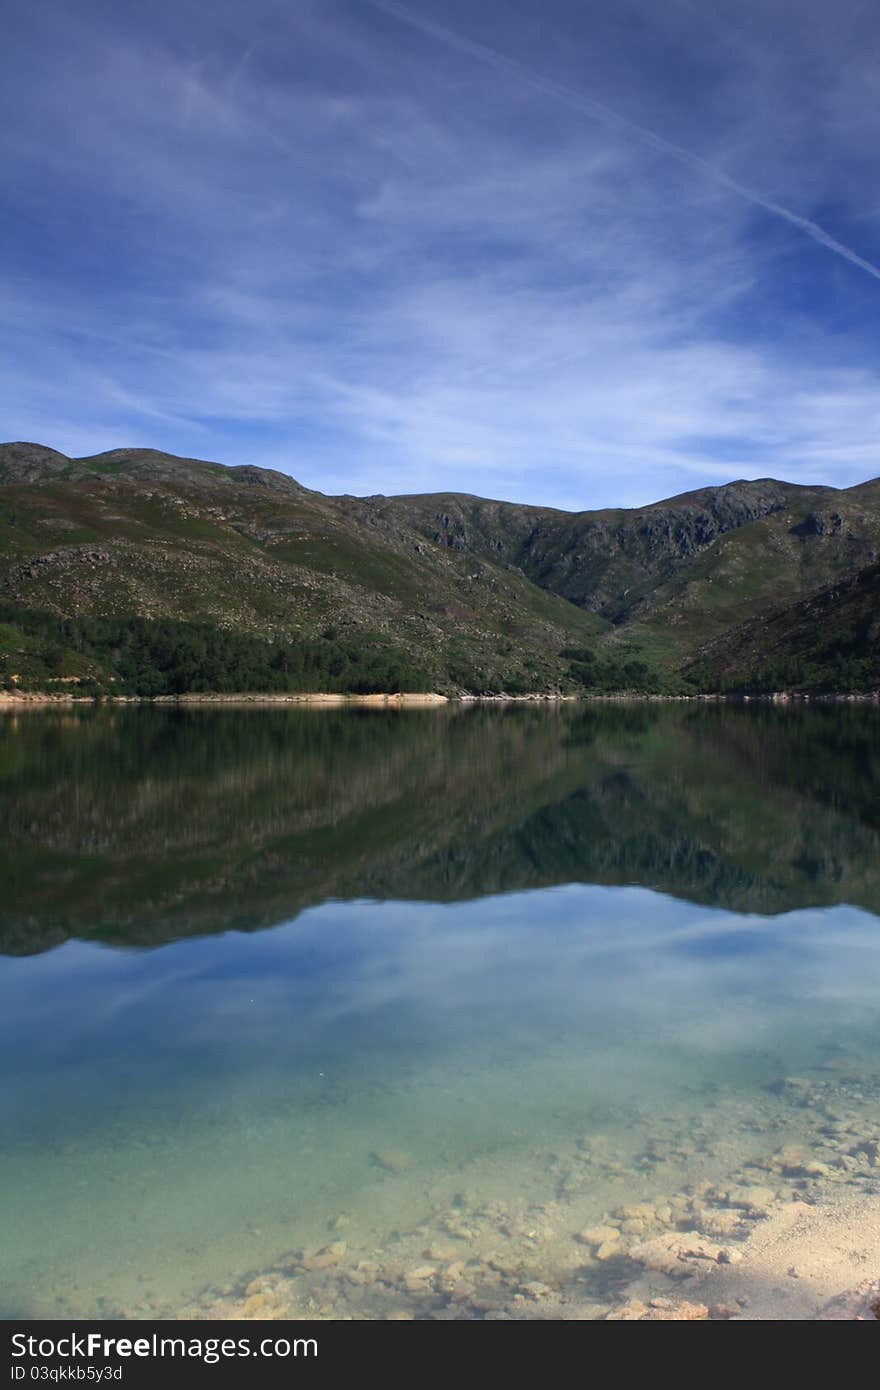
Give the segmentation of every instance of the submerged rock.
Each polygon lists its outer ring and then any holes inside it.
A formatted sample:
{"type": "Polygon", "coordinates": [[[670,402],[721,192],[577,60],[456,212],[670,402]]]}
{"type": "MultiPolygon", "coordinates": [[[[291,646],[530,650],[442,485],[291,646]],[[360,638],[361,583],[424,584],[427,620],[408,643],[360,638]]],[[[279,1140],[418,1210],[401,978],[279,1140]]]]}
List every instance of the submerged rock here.
{"type": "Polygon", "coordinates": [[[707,1320],[709,1316],[709,1308],[703,1304],[684,1301],[676,1301],[664,1298],[657,1298],[646,1302],[635,1300],[629,1302],[622,1307],[608,1314],[606,1320],[707,1320]]]}
{"type": "Polygon", "coordinates": [[[715,1191],[713,1195],[728,1207],[737,1208],[754,1215],[765,1215],[776,1202],[776,1192],[771,1188],[757,1185],[747,1186],[743,1185],[715,1191]]]}
{"type": "Polygon", "coordinates": [[[582,1244],[594,1247],[599,1247],[606,1244],[620,1240],[621,1236],[620,1230],[609,1225],[600,1225],[586,1228],[575,1235],[575,1240],[582,1244]]]}
{"type": "Polygon", "coordinates": [[[339,1263],[345,1254],[347,1249],[346,1241],[339,1241],[325,1247],[318,1251],[305,1255],[301,1262],[303,1269],[310,1271],[319,1271],[331,1268],[339,1263]]]}
{"type": "Polygon", "coordinates": [[[744,1211],[733,1208],[708,1208],[699,1212],[698,1224],[709,1235],[726,1237],[741,1233],[744,1229],[744,1211]]]}
{"type": "Polygon", "coordinates": [[[705,1270],[707,1264],[721,1264],[734,1263],[741,1259],[741,1252],[714,1243],[699,1233],[694,1231],[685,1233],[671,1232],[633,1246],[629,1252],[630,1258],[649,1270],[666,1274],[674,1278],[689,1278],[705,1270]]]}
{"type": "Polygon", "coordinates": [[[412,1164],[412,1156],[403,1151],[392,1149],[372,1151],[371,1157],[374,1164],[385,1171],[395,1174],[399,1174],[408,1170],[412,1164]]]}

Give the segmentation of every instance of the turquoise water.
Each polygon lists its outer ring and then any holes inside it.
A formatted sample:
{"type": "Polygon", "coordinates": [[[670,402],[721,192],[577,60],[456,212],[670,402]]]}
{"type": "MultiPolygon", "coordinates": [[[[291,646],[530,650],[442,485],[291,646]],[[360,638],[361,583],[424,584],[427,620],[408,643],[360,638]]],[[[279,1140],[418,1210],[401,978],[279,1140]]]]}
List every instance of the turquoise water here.
{"type": "Polygon", "coordinates": [[[871,1145],[880,1094],[880,953],[873,711],[696,711],[675,708],[591,713],[544,710],[359,716],[314,711],[34,713],[0,727],[4,845],[0,973],[0,1071],[3,1087],[1,1310],[4,1316],[178,1315],[456,1316],[603,1315],[644,1272],[633,1246],[666,1231],[699,1229],[736,1246],[759,1216],[729,1198],[730,1187],[763,1186],[766,1209],[794,1194],[815,1202],[842,1185],[880,1191],[880,1157],[871,1145]],[[619,1252],[582,1236],[610,1220],[619,1252]]]}

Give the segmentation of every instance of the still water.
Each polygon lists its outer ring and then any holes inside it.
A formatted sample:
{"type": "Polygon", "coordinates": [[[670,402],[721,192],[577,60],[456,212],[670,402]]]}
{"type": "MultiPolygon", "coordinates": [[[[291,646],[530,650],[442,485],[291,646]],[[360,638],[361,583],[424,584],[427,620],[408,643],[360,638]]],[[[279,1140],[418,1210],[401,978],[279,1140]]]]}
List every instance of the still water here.
{"type": "Polygon", "coordinates": [[[406,711],[85,709],[81,712],[30,711],[0,718],[0,1078],[2,1082],[0,1313],[6,1317],[170,1315],[436,1317],[604,1316],[645,1273],[644,1244],[695,1229],[728,1252],[781,1200],[820,1202],[835,1185],[880,1191],[877,1113],[880,1096],[880,715],[875,708],[744,708],[634,704],[406,711]]]}

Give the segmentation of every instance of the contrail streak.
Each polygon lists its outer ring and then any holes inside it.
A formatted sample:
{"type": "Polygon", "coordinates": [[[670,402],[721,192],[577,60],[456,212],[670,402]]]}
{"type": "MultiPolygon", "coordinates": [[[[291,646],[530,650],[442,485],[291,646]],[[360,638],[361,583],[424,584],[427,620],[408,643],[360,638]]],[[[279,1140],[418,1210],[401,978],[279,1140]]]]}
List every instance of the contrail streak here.
{"type": "Polygon", "coordinates": [[[621,114],[605,104],[553,79],[534,72],[490,46],[468,38],[441,25],[417,15],[394,0],[369,0],[370,4],[434,39],[554,98],[572,109],[619,130],[651,148],[701,172],[712,181],[741,199],[798,229],[814,241],[880,281],[880,268],[835,238],[817,223],[764,196],[730,176],[699,155],[658,134],[621,114]]]}

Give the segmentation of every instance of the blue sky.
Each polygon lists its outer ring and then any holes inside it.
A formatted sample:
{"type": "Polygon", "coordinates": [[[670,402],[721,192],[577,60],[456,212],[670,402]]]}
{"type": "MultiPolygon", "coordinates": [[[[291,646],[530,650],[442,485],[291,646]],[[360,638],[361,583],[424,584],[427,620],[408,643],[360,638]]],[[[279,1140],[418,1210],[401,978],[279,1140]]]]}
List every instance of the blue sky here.
{"type": "Polygon", "coordinates": [[[328,493],[457,490],[574,508],[639,503],[712,482],[765,475],[845,485],[879,474],[880,376],[876,323],[880,304],[879,11],[853,0],[482,0],[410,0],[51,0],[7,7],[0,77],[0,355],[0,437],[38,440],[75,455],[135,444],[226,462],[275,466],[328,493]]]}

